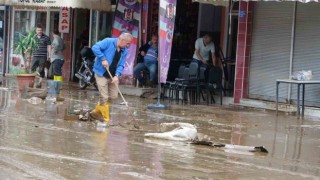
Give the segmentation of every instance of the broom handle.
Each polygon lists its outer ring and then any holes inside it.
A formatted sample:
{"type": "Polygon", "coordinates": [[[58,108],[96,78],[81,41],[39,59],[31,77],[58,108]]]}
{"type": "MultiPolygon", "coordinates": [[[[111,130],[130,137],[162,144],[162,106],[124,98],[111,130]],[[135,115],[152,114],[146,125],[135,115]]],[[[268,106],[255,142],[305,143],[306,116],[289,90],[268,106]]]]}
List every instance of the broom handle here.
{"type": "MultiPolygon", "coordinates": [[[[128,107],[128,104],[120,90],[118,84],[115,84],[120,95],[126,106],[128,107]]],[[[113,78],[108,68],[106,68],[107,71],[109,75],[113,82],[113,78]]]]}

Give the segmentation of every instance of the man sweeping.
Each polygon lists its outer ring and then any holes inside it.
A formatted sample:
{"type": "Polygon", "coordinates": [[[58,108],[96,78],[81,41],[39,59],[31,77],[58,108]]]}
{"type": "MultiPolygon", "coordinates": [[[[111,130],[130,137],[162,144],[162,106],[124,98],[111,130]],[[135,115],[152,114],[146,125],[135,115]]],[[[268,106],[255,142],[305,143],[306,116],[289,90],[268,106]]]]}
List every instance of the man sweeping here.
{"type": "Polygon", "coordinates": [[[102,115],[104,123],[108,124],[110,120],[109,110],[110,104],[112,99],[116,99],[118,96],[118,91],[117,87],[119,83],[119,78],[122,74],[125,64],[129,47],[131,43],[133,38],[130,33],[123,33],[117,38],[106,38],[103,40],[96,43],[92,48],[93,53],[95,54],[96,58],[93,69],[95,76],[100,95],[99,101],[95,109],[91,113],[92,117],[96,117],[100,114],[102,115]],[[108,69],[112,76],[111,78],[107,70],[108,69]]]}

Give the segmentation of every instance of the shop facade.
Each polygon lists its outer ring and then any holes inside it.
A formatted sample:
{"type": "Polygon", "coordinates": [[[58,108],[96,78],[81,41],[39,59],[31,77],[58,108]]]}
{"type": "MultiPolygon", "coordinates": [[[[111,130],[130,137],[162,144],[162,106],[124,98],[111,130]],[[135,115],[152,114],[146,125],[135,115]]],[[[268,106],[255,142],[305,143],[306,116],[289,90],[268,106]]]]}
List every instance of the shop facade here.
{"type": "MultiPolygon", "coordinates": [[[[320,4],[313,2],[306,3],[294,2],[241,2],[240,7],[237,52],[236,77],[234,96],[235,103],[239,103],[241,98],[248,98],[271,101],[275,101],[276,91],[276,79],[289,79],[293,72],[303,70],[311,70],[313,73],[313,79],[320,79],[319,71],[320,65],[319,57],[320,53],[320,38],[316,30],[320,28],[320,4]]],[[[297,91],[296,87],[288,85],[282,85],[280,89],[280,95],[281,101],[289,103],[296,102],[296,95],[297,91]]],[[[317,86],[311,86],[306,89],[306,105],[320,107],[319,91],[317,86]]]]}
{"type": "MultiPolygon", "coordinates": [[[[192,59],[195,47],[195,40],[207,33],[211,35],[216,46],[216,56],[220,56],[220,51],[224,52],[224,56],[230,56],[232,51],[235,51],[235,45],[232,50],[232,39],[226,37],[230,35],[227,33],[228,25],[228,7],[222,6],[216,6],[209,4],[194,2],[191,0],[180,1],[178,0],[176,9],[175,24],[173,38],[169,71],[167,80],[173,80],[177,73],[176,69],[178,69],[179,65],[183,63],[186,64],[190,63],[192,59]]],[[[148,2],[147,8],[144,8],[143,11],[148,11],[147,15],[143,15],[143,19],[148,19],[147,23],[142,23],[142,32],[144,42],[149,40],[152,34],[158,34],[158,14],[159,2],[152,0],[148,2]]],[[[237,33],[236,31],[231,33],[236,37],[237,33]]],[[[236,22],[237,16],[232,16],[235,17],[233,22],[236,22]]]]}
{"type": "MultiPolygon", "coordinates": [[[[19,6],[14,6],[10,8],[10,16],[11,22],[9,30],[9,39],[8,64],[8,73],[15,74],[15,72],[19,71],[23,61],[20,55],[16,54],[14,50],[15,45],[19,40],[19,34],[25,34],[35,29],[37,25],[41,25],[43,28],[43,33],[51,37],[51,33],[55,29],[59,29],[59,24],[60,8],[49,8],[47,7],[31,8],[19,6]]],[[[62,36],[63,38],[63,33],[62,36]]]]}
{"type": "MultiPolygon", "coordinates": [[[[35,28],[40,23],[43,27],[44,33],[52,38],[50,33],[55,29],[59,29],[66,46],[64,52],[65,62],[63,68],[63,77],[65,81],[72,80],[77,57],[79,53],[79,48],[76,50],[77,46],[84,45],[88,46],[106,36],[103,32],[111,31],[113,17],[112,10],[115,6],[110,4],[115,1],[108,1],[102,2],[94,0],[89,1],[71,1],[67,3],[68,7],[52,7],[47,4],[41,4],[37,5],[29,4],[8,4],[8,6],[3,6],[2,10],[0,6],[0,33],[2,32],[1,25],[1,18],[7,18],[3,25],[6,29],[5,33],[7,38],[4,42],[5,56],[0,64],[0,73],[4,75],[7,74],[14,74],[21,66],[21,58],[14,51],[14,47],[19,37],[19,33],[23,34],[35,28]],[[62,10],[68,13],[68,18],[66,19],[61,18],[62,10]],[[67,27],[67,31],[62,30],[60,26],[64,23],[67,27]],[[79,42],[77,41],[83,37],[85,41],[77,43],[79,42]],[[2,17],[2,12],[5,12],[6,17],[2,17]],[[85,16],[77,16],[83,14],[85,16]]],[[[67,2],[63,1],[60,5],[67,2]]],[[[58,0],[54,1],[59,4],[58,0]]]]}
{"type": "Polygon", "coordinates": [[[107,37],[111,37],[111,31],[113,23],[115,5],[112,5],[111,11],[102,11],[86,9],[75,9],[74,12],[73,26],[75,27],[72,32],[73,36],[72,44],[74,45],[72,51],[72,62],[70,72],[71,70],[71,75],[70,80],[75,81],[78,79],[74,75],[78,70],[81,65],[81,60],[80,52],[83,47],[87,46],[91,47],[97,42],[107,37]]]}

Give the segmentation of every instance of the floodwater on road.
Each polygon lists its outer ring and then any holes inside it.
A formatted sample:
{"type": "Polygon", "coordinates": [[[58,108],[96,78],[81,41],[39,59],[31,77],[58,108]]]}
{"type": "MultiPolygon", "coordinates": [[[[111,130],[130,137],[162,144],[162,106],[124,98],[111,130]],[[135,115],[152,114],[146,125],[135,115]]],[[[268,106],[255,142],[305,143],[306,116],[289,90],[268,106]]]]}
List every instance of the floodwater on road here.
{"type": "Polygon", "coordinates": [[[98,93],[91,89],[80,91],[71,86],[65,87],[62,95],[66,99],[62,102],[53,103],[47,102],[34,105],[21,98],[15,87],[9,86],[0,87],[0,175],[1,179],[320,179],[320,119],[308,117],[300,121],[294,116],[283,115],[275,116],[274,112],[215,105],[191,105],[171,104],[170,110],[147,110],[147,105],[155,100],[127,97],[130,109],[120,104],[120,98],[111,105],[111,120],[116,125],[120,122],[128,122],[132,117],[141,129],[129,129],[119,126],[100,128],[96,127],[95,123],[75,120],[72,114],[75,107],[88,107],[93,108],[98,98],[98,93]],[[195,124],[199,132],[207,135],[213,142],[249,146],[265,146],[270,153],[239,151],[229,149],[222,149],[190,144],[186,142],[178,142],[148,138],[144,138],[145,132],[159,132],[161,122],[185,122],[195,124]]]}

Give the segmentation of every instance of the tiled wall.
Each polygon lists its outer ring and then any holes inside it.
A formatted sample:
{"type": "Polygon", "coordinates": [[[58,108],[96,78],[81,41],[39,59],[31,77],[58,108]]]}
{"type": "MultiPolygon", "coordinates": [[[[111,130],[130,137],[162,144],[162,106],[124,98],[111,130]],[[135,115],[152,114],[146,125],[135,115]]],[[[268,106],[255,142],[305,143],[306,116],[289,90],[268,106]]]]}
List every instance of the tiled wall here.
{"type": "MultiPolygon", "coordinates": [[[[70,80],[70,74],[72,71],[72,48],[73,48],[72,44],[73,42],[72,37],[73,27],[73,23],[71,23],[70,26],[70,31],[68,34],[66,33],[63,34],[63,39],[65,44],[64,57],[64,64],[62,68],[62,72],[63,80],[66,82],[70,80]]],[[[73,22],[73,11],[71,9],[71,16],[70,18],[72,21],[69,22],[73,22]]]]}
{"type": "Polygon", "coordinates": [[[248,2],[240,1],[239,19],[238,30],[237,52],[236,65],[236,74],[234,87],[234,103],[239,103],[241,98],[246,98],[248,95],[248,88],[249,70],[251,42],[252,22],[252,18],[253,2],[248,2]]]}

